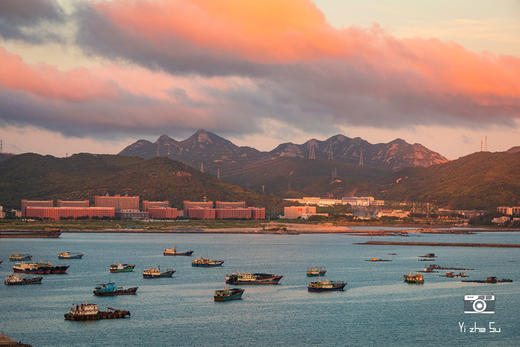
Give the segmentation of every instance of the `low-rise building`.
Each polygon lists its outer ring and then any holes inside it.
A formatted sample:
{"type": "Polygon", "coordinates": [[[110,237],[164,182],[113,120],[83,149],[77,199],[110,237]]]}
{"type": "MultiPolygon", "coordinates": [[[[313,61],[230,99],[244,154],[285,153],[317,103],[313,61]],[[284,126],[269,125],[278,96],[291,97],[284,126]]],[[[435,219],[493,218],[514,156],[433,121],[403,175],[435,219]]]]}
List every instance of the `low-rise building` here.
{"type": "Polygon", "coordinates": [[[286,219],[296,219],[300,218],[302,219],[306,219],[311,216],[316,215],[316,207],[314,206],[290,206],[288,207],[284,207],[284,216],[282,216],[286,219]]]}
{"type": "Polygon", "coordinates": [[[215,209],[213,208],[192,207],[191,207],[187,209],[187,217],[197,219],[215,219],[215,209]]]}
{"type": "Polygon", "coordinates": [[[148,209],[149,217],[153,219],[174,219],[180,216],[179,215],[177,208],[166,207],[149,207],[148,209]]]}
{"type": "Polygon", "coordinates": [[[107,218],[115,218],[115,209],[112,207],[48,207],[26,206],[26,215],[24,217],[56,220],[65,219],[100,218],[98,219],[107,218]]]}
{"type": "Polygon", "coordinates": [[[215,208],[219,209],[219,208],[223,209],[240,208],[246,208],[246,203],[245,201],[231,202],[220,201],[216,201],[215,204],[215,208]]]}
{"type": "Polygon", "coordinates": [[[502,217],[497,217],[492,219],[492,223],[496,224],[501,225],[508,223],[511,219],[510,217],[506,216],[500,216],[502,217]]]}
{"type": "Polygon", "coordinates": [[[213,201],[184,201],[183,204],[184,210],[184,214],[186,217],[190,217],[189,214],[189,209],[196,208],[213,208],[213,201]]]}
{"type": "Polygon", "coordinates": [[[166,208],[169,207],[169,201],[155,201],[143,200],[142,203],[142,209],[143,211],[147,211],[151,208],[158,207],[162,207],[166,208]]]}
{"type": "Polygon", "coordinates": [[[326,206],[331,206],[338,205],[342,204],[342,201],[338,199],[325,198],[315,197],[304,197],[300,199],[287,198],[283,200],[287,201],[304,205],[310,205],[323,207],[326,206]]]}
{"type": "Polygon", "coordinates": [[[124,220],[135,220],[148,219],[149,215],[148,211],[141,211],[138,209],[121,209],[117,211],[116,210],[115,217],[120,218],[124,220]]]}
{"type": "Polygon", "coordinates": [[[506,206],[499,206],[501,207],[497,207],[497,213],[510,216],[519,215],[520,215],[520,206],[514,206],[510,207],[506,206]]]}
{"type": "Polygon", "coordinates": [[[90,204],[89,200],[74,201],[68,200],[57,200],[57,207],[88,207],[91,205],[90,204]]]}
{"type": "Polygon", "coordinates": [[[53,200],[28,200],[24,199],[22,200],[21,201],[21,209],[22,217],[26,217],[26,212],[27,207],[53,207],[54,205],[53,200]]]}
{"type": "Polygon", "coordinates": [[[97,207],[113,207],[117,212],[123,210],[139,210],[140,199],[139,196],[125,196],[115,195],[113,196],[94,196],[94,205],[97,207]]]}
{"type": "Polygon", "coordinates": [[[377,217],[379,218],[384,217],[389,217],[400,218],[400,219],[409,217],[410,215],[410,211],[396,210],[382,210],[377,213],[377,217]]]}
{"type": "Polygon", "coordinates": [[[373,197],[361,197],[352,196],[348,197],[343,197],[341,201],[345,205],[350,204],[348,205],[355,206],[369,206],[373,204],[375,200],[373,197]]]}

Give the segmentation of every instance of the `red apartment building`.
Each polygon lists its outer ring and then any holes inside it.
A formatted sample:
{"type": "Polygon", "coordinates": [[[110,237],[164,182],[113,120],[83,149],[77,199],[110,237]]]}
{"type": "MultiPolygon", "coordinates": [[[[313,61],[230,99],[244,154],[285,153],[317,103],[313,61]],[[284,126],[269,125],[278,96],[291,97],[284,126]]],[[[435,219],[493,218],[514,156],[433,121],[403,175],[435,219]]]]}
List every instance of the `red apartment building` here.
{"type": "Polygon", "coordinates": [[[147,211],[150,209],[148,208],[157,207],[169,207],[169,201],[153,201],[143,200],[142,203],[142,209],[143,211],[147,211]]]}
{"type": "Polygon", "coordinates": [[[94,196],[94,205],[97,207],[113,207],[117,212],[121,210],[139,210],[139,203],[140,201],[139,196],[124,196],[117,195],[113,196],[94,196]]]}

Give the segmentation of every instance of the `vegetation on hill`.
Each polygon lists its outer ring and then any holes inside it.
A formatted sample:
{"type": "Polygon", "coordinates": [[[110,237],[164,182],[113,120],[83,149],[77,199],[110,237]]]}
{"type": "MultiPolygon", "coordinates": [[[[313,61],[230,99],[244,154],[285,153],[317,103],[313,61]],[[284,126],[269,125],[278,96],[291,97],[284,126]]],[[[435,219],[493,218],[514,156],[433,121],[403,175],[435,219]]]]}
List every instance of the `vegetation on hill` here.
{"type": "Polygon", "coordinates": [[[520,205],[520,153],[499,152],[495,153],[485,152],[478,152],[450,162],[426,168],[416,168],[406,169],[395,174],[392,178],[392,182],[381,193],[381,198],[396,200],[428,201],[433,202],[440,206],[446,206],[458,209],[494,209],[498,206],[505,205],[520,205]]]}
{"type": "Polygon", "coordinates": [[[278,198],[251,191],[235,185],[217,180],[214,176],[204,174],[184,164],[162,157],[146,160],[135,157],[129,157],[114,155],[77,154],[67,158],[59,158],[29,153],[15,156],[0,163],[0,205],[20,208],[20,199],[88,199],[93,200],[93,196],[106,193],[115,194],[139,195],[141,199],[156,200],[169,200],[173,207],[181,208],[183,200],[200,200],[205,196],[208,200],[239,201],[245,200],[248,206],[266,207],[266,213],[276,214],[282,211],[283,202],[278,198]]]}
{"type": "Polygon", "coordinates": [[[375,192],[379,181],[393,172],[389,169],[360,167],[356,164],[350,164],[338,161],[319,159],[311,160],[296,158],[277,158],[249,164],[228,173],[223,179],[234,184],[240,185],[261,192],[272,193],[279,196],[296,198],[304,196],[337,197],[375,192]]]}

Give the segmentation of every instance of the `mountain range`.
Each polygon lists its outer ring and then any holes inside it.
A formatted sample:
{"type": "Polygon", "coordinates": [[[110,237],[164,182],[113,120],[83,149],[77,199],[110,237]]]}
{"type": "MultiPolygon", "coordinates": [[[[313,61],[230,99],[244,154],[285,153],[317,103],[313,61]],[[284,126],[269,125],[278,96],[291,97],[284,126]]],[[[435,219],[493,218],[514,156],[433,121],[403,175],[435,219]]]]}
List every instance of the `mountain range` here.
{"type": "Polygon", "coordinates": [[[123,149],[119,154],[127,156],[136,156],[147,159],[158,156],[163,156],[186,163],[191,166],[221,177],[233,176],[235,172],[252,163],[282,158],[317,159],[331,160],[361,166],[389,169],[396,171],[408,167],[424,167],[447,162],[445,157],[419,144],[410,144],[400,138],[388,143],[372,144],[358,137],[350,138],[343,135],[333,136],[324,141],[312,139],[302,144],[286,143],[281,144],[269,152],[263,152],[251,147],[243,146],[237,146],[228,140],[213,133],[200,129],[184,141],[177,141],[165,135],[161,135],[154,143],[144,140],[139,140],[123,149]]]}

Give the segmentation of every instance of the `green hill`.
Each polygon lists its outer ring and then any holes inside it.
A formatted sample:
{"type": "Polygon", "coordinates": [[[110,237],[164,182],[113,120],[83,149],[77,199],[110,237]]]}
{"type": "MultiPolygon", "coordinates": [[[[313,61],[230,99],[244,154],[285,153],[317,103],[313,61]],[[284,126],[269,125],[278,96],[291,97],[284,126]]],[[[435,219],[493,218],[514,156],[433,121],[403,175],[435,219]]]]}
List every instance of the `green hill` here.
{"type": "Polygon", "coordinates": [[[416,168],[403,170],[392,176],[391,182],[381,193],[382,198],[396,200],[429,201],[441,206],[446,206],[459,209],[494,209],[498,206],[505,205],[520,205],[520,153],[496,152],[498,153],[478,152],[447,163],[432,166],[428,168],[416,168]]]}
{"type": "Polygon", "coordinates": [[[278,196],[285,197],[319,196],[324,197],[341,197],[349,195],[372,193],[377,192],[377,188],[380,181],[392,173],[391,169],[377,168],[361,168],[356,164],[351,164],[333,160],[319,159],[312,160],[296,158],[272,158],[247,164],[238,169],[225,171],[221,178],[229,182],[261,192],[263,188],[266,193],[272,193],[278,196]]]}
{"type": "Polygon", "coordinates": [[[158,200],[169,200],[173,207],[182,208],[182,200],[200,200],[205,196],[210,200],[235,201],[245,200],[248,206],[266,207],[268,213],[274,214],[282,212],[282,201],[278,198],[257,193],[229,183],[219,181],[213,176],[202,173],[184,164],[162,157],[146,160],[135,157],[129,157],[114,155],[77,154],[67,158],[59,158],[28,153],[14,156],[0,163],[0,205],[20,208],[20,199],[88,199],[92,200],[94,195],[107,193],[116,194],[140,195],[141,199],[158,200]]]}

